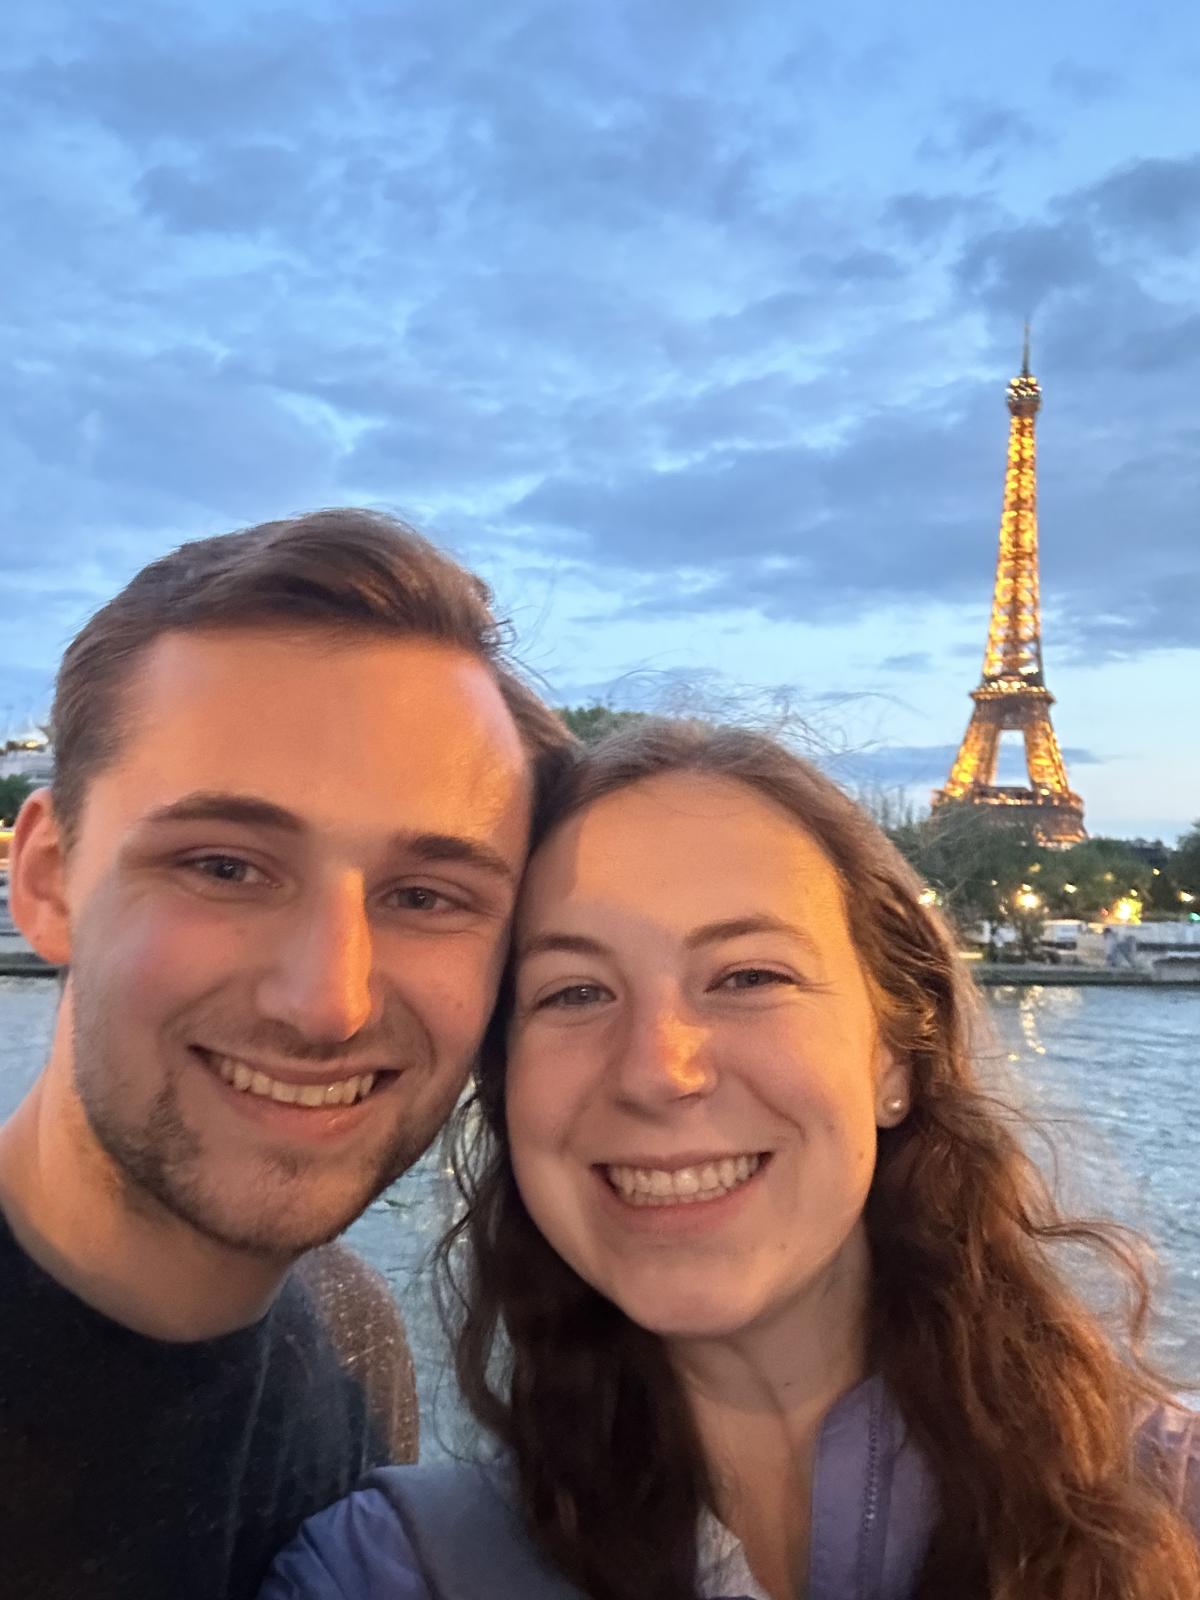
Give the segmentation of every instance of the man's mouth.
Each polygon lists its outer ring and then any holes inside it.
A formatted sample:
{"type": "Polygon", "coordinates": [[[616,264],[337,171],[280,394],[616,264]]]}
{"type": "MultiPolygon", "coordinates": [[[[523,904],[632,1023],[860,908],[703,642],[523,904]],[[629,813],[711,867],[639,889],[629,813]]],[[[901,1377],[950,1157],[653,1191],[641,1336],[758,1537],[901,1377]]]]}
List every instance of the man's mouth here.
{"type": "Polygon", "coordinates": [[[606,1165],[601,1169],[610,1186],[630,1205],[641,1207],[703,1203],[722,1198],[744,1185],[759,1171],[767,1156],[761,1153],[749,1153],[733,1157],[724,1157],[673,1169],[622,1165],[606,1165]]]}
{"type": "Polygon", "coordinates": [[[372,1091],[380,1077],[389,1075],[373,1071],[322,1080],[314,1078],[299,1083],[272,1076],[260,1067],[237,1058],[208,1051],[200,1051],[206,1064],[227,1084],[239,1092],[280,1103],[314,1109],[323,1109],[353,1105],[365,1099],[372,1091]]]}

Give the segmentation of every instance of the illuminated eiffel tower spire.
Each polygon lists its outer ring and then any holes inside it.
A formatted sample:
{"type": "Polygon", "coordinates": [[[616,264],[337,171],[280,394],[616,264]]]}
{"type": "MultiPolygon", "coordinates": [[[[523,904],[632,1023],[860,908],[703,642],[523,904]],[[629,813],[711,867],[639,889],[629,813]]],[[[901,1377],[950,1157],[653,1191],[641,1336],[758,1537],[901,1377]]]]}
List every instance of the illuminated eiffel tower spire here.
{"type": "Polygon", "coordinates": [[[1029,326],[1026,322],[1021,373],[1008,385],[1007,402],[1011,416],[1004,498],[993,600],[981,681],[971,696],[975,707],[945,786],[933,796],[934,807],[953,800],[994,808],[997,815],[1027,820],[1043,843],[1067,845],[1085,837],[1082,799],[1071,791],[1050,716],[1053,697],[1045,686],[1042,655],[1039,586],[1035,427],[1042,394],[1029,366],[1029,326]],[[995,781],[1001,734],[1009,729],[1023,732],[1028,786],[998,786],[995,781]]]}

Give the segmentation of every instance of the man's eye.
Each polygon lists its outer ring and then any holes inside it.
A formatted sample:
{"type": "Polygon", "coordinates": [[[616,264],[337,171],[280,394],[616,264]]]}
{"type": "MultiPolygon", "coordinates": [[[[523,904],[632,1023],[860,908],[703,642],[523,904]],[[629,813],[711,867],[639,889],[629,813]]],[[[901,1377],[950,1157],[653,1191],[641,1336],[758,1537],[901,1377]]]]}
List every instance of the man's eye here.
{"type": "Polygon", "coordinates": [[[743,990],[791,984],[795,981],[786,974],[770,969],[756,968],[752,967],[738,970],[729,974],[716,985],[717,989],[736,990],[743,990]]]}
{"type": "Polygon", "coordinates": [[[427,886],[411,885],[393,890],[388,898],[394,909],[428,912],[450,909],[457,909],[457,903],[444,894],[427,886]]]}
{"type": "Polygon", "coordinates": [[[210,855],[191,859],[184,864],[188,869],[221,884],[241,885],[266,881],[266,876],[257,868],[240,858],[218,855],[210,855]]]}
{"type": "Polygon", "coordinates": [[[570,1008],[582,1008],[597,1004],[611,997],[610,992],[601,985],[581,983],[566,986],[538,1002],[535,1009],[570,1008]]]}

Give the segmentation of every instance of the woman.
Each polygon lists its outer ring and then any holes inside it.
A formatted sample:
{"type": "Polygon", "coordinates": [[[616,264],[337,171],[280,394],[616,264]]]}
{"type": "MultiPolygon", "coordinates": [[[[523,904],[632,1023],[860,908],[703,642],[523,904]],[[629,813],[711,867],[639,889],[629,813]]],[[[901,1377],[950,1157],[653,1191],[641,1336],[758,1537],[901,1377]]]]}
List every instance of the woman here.
{"type": "Polygon", "coordinates": [[[698,1594],[792,1600],[1193,1600],[1200,1591],[1200,1430],[1135,1358],[1147,1300],[1138,1259],[1116,1228],[1061,1218],[1001,1110],[978,1088],[969,1055],[970,990],[943,926],[919,901],[920,883],[871,821],[826,779],[772,742],[748,732],[656,724],[619,735],[581,761],[558,796],[531,864],[518,915],[512,969],[479,1074],[476,1131],[459,1152],[466,1215],[442,1248],[455,1290],[458,1376],[468,1405],[503,1449],[490,1468],[389,1469],[311,1523],[278,1563],[263,1600],[517,1600],[690,1600],[698,1594]],[[1116,1350],[1051,1260],[1058,1244],[1087,1245],[1134,1288],[1129,1352],[1116,1350]]]}

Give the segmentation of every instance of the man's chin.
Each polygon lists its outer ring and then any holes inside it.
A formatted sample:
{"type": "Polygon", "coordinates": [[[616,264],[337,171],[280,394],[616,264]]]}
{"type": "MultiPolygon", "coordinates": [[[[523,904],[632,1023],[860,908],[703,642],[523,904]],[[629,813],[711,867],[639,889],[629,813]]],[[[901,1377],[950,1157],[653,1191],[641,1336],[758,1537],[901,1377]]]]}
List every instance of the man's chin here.
{"type": "Polygon", "coordinates": [[[310,1250],[329,1243],[340,1236],[359,1214],[359,1209],[335,1217],[311,1218],[299,1224],[292,1218],[282,1219],[277,1223],[265,1218],[249,1228],[238,1225],[223,1217],[211,1218],[196,1214],[188,1218],[194,1228],[212,1242],[232,1252],[272,1263],[290,1263],[310,1250]]]}
{"type": "Polygon", "coordinates": [[[310,1188],[298,1205],[297,1196],[283,1192],[267,1196],[258,1191],[241,1206],[230,1203],[230,1189],[219,1196],[189,1192],[158,1193],[159,1201],[180,1220],[214,1244],[232,1252],[275,1263],[289,1263],[310,1250],[329,1243],[339,1237],[393,1181],[390,1174],[371,1185],[324,1196],[314,1194],[310,1188]]]}

